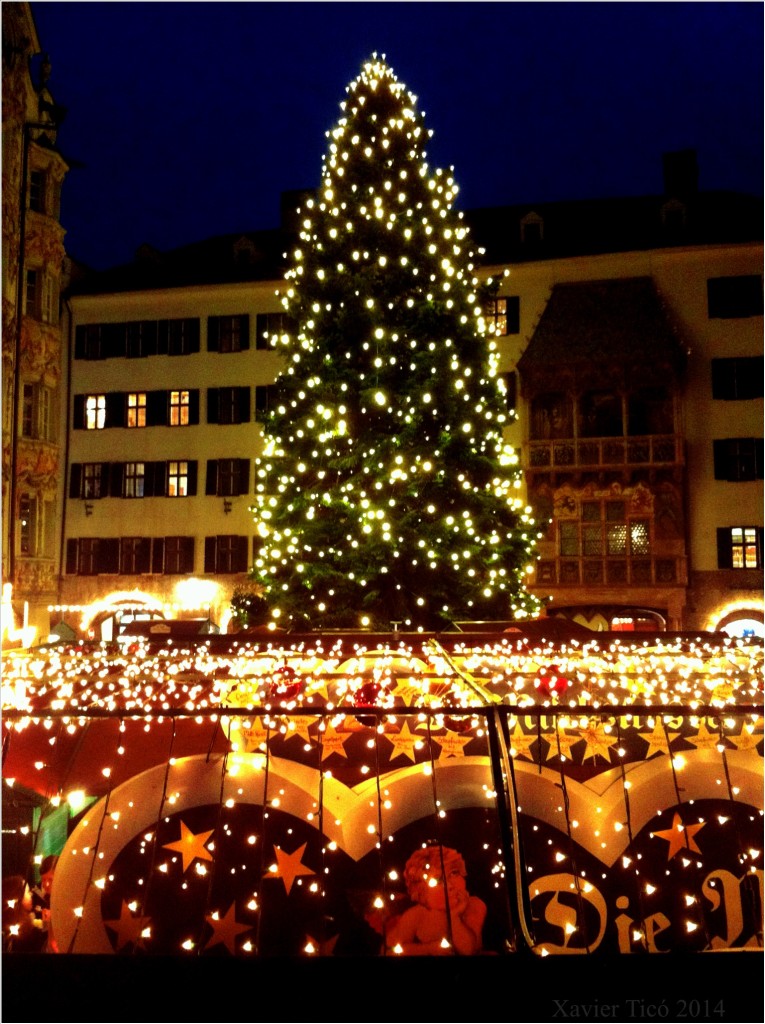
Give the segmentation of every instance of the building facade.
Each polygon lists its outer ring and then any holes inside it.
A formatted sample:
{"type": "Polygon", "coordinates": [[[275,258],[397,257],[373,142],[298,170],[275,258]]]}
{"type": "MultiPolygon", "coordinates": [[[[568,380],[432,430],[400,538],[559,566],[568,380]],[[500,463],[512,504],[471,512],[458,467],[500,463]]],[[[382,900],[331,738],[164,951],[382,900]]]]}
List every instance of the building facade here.
{"type": "MultiPolygon", "coordinates": [[[[544,531],[531,586],[549,602],[548,611],[596,629],[711,629],[745,618],[756,632],[762,623],[762,249],[758,202],[742,196],[698,193],[692,156],[681,153],[668,161],[664,196],[478,211],[465,215],[485,253],[484,274],[501,280],[489,317],[500,339],[501,365],[514,418],[507,437],[522,453],[527,496],[544,531]]],[[[67,298],[72,353],[66,429],[70,438],[58,605],[77,609],[80,627],[108,636],[121,612],[168,617],[193,610],[225,629],[235,588],[249,588],[247,573],[259,538],[253,512],[255,459],[262,446],[262,420],[280,363],[268,337],[284,329],[277,293],[289,230],[220,238],[165,254],[143,249],[132,265],[82,279],[67,298]]]]}
{"type": "Polygon", "coordinates": [[[23,625],[40,633],[47,629],[47,608],[58,592],[58,557],[64,440],[61,428],[65,363],[59,299],[64,258],[64,231],[59,221],[60,191],[68,166],[56,147],[57,126],[62,116],[46,85],[51,68],[41,50],[34,22],[28,3],[3,4],[3,125],[2,418],[2,575],[5,606],[11,594],[18,621],[4,624],[4,630],[23,625]]]}

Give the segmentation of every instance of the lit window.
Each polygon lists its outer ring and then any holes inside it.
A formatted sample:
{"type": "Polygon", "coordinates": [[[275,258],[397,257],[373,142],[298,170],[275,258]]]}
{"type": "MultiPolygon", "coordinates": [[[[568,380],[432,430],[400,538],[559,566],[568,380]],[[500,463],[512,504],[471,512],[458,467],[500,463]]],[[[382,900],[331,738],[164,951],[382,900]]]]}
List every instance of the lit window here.
{"type": "Polygon", "coordinates": [[[168,464],[168,496],[188,496],[188,461],[170,461],[168,464]]]}
{"type": "Polygon", "coordinates": [[[489,335],[504,336],[520,333],[520,313],[519,308],[520,300],[519,296],[506,296],[490,300],[484,312],[484,318],[487,324],[489,335]]]}
{"type": "Polygon", "coordinates": [[[189,425],[189,391],[170,391],[170,426],[189,425]]]}
{"type": "Polygon", "coordinates": [[[127,498],[140,498],[144,497],[145,489],[145,464],[142,462],[129,463],[125,464],[123,483],[123,495],[127,498]]]}
{"type": "Polygon", "coordinates": [[[127,404],[127,427],[146,427],[146,402],[147,398],[146,393],[129,393],[127,404]]]}
{"type": "Polygon", "coordinates": [[[103,429],[105,425],[106,409],[106,396],[102,394],[100,395],[90,395],[86,396],[85,407],[85,423],[86,429],[103,429]]]}
{"type": "Polygon", "coordinates": [[[722,568],[743,569],[758,569],[762,567],[762,528],[751,526],[718,528],[718,566],[722,568]]]}

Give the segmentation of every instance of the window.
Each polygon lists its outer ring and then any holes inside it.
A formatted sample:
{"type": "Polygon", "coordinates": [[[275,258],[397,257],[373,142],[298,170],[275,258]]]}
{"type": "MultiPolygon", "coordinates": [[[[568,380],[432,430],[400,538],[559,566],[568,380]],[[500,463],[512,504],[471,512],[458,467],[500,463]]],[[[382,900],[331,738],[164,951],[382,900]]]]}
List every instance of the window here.
{"type": "Polygon", "coordinates": [[[38,501],[36,495],[22,494],[20,498],[19,509],[19,553],[23,556],[34,556],[38,554],[38,501]]]}
{"type": "Polygon", "coordinates": [[[236,424],[250,421],[250,387],[226,387],[224,388],[210,388],[207,395],[208,403],[207,417],[209,423],[236,424]]]}
{"type": "Polygon", "coordinates": [[[726,527],[717,529],[718,567],[722,569],[730,568],[735,569],[762,569],[763,527],[726,527]]]}
{"type": "Polygon", "coordinates": [[[713,441],[714,467],[714,479],[736,482],[763,479],[763,438],[730,438],[713,441]]]}
{"type": "Polygon", "coordinates": [[[142,462],[129,462],[124,465],[123,486],[123,496],[127,498],[143,498],[145,494],[145,464],[142,462]]]}
{"type": "Polygon", "coordinates": [[[248,548],[248,540],[246,536],[224,535],[205,538],[205,552],[204,573],[227,573],[246,572],[248,568],[247,552],[248,548]]]}
{"type": "Polygon", "coordinates": [[[102,343],[102,329],[100,324],[79,325],[75,332],[75,358],[91,360],[104,358],[102,343]]]}
{"type": "Polygon", "coordinates": [[[257,315],[256,324],[256,349],[263,349],[274,348],[282,335],[290,333],[290,321],[287,315],[283,313],[266,313],[257,315]]]}
{"type": "Polygon", "coordinates": [[[249,459],[221,459],[219,460],[207,460],[206,494],[227,497],[236,496],[249,493],[249,459]]]}
{"type": "Polygon", "coordinates": [[[255,387],[255,421],[263,423],[268,417],[275,390],[274,385],[261,385],[255,387]]]}
{"type": "Polygon", "coordinates": [[[30,174],[29,187],[29,209],[41,213],[45,213],[46,175],[44,171],[38,170],[32,170],[30,174]]]}
{"type": "Polygon", "coordinates": [[[584,437],[606,437],[623,436],[623,431],[622,399],[618,394],[606,391],[590,391],[582,395],[579,406],[579,436],[584,437]]]}
{"type": "Polygon", "coordinates": [[[105,428],[106,410],[106,396],[102,394],[100,395],[89,395],[85,396],[85,427],[89,430],[105,428]]]}
{"type": "Polygon", "coordinates": [[[751,357],[740,357],[712,359],[712,394],[714,399],[729,400],[743,400],[763,397],[763,356],[753,356],[751,357]]]}
{"type": "Polygon", "coordinates": [[[23,312],[28,316],[43,322],[54,324],[58,323],[58,287],[56,279],[39,268],[27,268],[25,278],[24,307],[23,312]]]}
{"type": "Polygon", "coordinates": [[[189,421],[189,391],[170,391],[170,407],[169,426],[175,426],[188,425],[189,421]]]}
{"type": "Polygon", "coordinates": [[[137,321],[126,323],[126,330],[125,353],[128,358],[141,358],[157,354],[157,321],[137,321]]]}
{"type": "Polygon", "coordinates": [[[520,330],[520,296],[506,296],[491,300],[484,312],[484,317],[487,323],[487,328],[490,335],[503,336],[518,334],[520,330]]]}
{"type": "Polygon", "coordinates": [[[579,519],[559,519],[557,526],[560,582],[594,584],[606,582],[642,584],[651,582],[651,524],[648,518],[632,517],[626,500],[581,500],[579,519]]]}
{"type": "Polygon", "coordinates": [[[151,539],[139,537],[120,538],[119,549],[120,553],[119,572],[126,575],[149,573],[151,561],[151,539]]]}
{"type": "Polygon", "coordinates": [[[761,275],[742,275],[707,279],[708,318],[743,318],[763,315],[763,284],[761,275]]]}
{"type": "Polygon", "coordinates": [[[168,464],[168,476],[167,495],[170,497],[183,497],[188,495],[189,491],[189,463],[186,461],[170,461],[168,464]]]}
{"type": "Polygon", "coordinates": [[[175,319],[173,320],[163,320],[158,322],[158,353],[166,353],[172,356],[192,354],[199,351],[199,319],[175,319]]]}
{"type": "Polygon", "coordinates": [[[81,497],[85,499],[97,499],[101,497],[102,493],[102,464],[98,463],[93,463],[89,464],[83,464],[82,469],[81,497]]]}
{"type": "Polygon", "coordinates": [[[543,219],[536,213],[532,211],[525,215],[520,222],[520,232],[521,242],[525,245],[531,247],[539,244],[543,240],[544,234],[544,226],[543,219]]]}
{"type": "Polygon", "coordinates": [[[217,316],[208,318],[208,350],[224,353],[240,352],[249,349],[249,316],[244,314],[229,316],[217,316]]]}
{"type": "Polygon", "coordinates": [[[194,537],[175,536],[155,539],[154,544],[155,561],[153,570],[162,572],[166,574],[189,574],[194,572],[194,537]]]}
{"type": "Polygon", "coordinates": [[[118,538],[97,538],[87,537],[75,539],[71,538],[67,541],[66,556],[66,574],[88,575],[107,574],[117,574],[120,570],[120,542],[118,538]]]}
{"type": "Polygon", "coordinates": [[[54,439],[53,406],[53,391],[40,383],[25,383],[22,389],[22,436],[32,439],[49,441],[54,439]]]}
{"type": "Polygon", "coordinates": [[[146,393],[129,393],[127,397],[127,425],[129,428],[142,427],[146,427],[146,404],[147,398],[146,393]]]}

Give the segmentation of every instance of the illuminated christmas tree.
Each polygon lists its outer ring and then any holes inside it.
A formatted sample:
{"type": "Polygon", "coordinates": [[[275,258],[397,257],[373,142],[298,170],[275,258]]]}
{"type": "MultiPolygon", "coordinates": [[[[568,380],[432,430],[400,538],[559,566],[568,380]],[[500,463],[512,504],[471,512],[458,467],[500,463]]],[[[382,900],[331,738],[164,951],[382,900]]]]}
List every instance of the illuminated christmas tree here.
{"type": "Polygon", "coordinates": [[[537,529],[518,497],[520,482],[516,455],[502,438],[508,418],[493,340],[485,335],[475,254],[466,225],[452,206],[457,189],[450,173],[428,168],[424,146],[430,134],[412,96],[376,54],[348,88],[340,120],[330,132],[319,191],[300,211],[300,243],[292,255],[282,302],[293,328],[272,341],[285,359],[266,426],[267,446],[257,465],[258,520],[263,543],[253,569],[279,625],[302,628],[371,626],[388,630],[394,621],[406,628],[440,628],[453,621],[520,617],[537,611],[537,602],[524,589],[525,570],[532,560],[537,529]]]}

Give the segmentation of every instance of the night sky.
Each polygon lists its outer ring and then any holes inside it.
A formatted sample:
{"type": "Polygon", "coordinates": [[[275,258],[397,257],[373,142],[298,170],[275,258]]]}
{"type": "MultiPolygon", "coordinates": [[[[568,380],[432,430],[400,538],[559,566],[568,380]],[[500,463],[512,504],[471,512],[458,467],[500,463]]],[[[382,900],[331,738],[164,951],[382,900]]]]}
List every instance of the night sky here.
{"type": "Polygon", "coordinates": [[[433,167],[454,166],[459,208],[662,192],[662,153],[691,146],[699,152],[700,188],[763,193],[763,7],[761,3],[377,3],[373,2],[195,3],[32,3],[41,43],[53,63],[49,86],[56,101],[68,109],[58,143],[73,167],[65,183],[61,214],[69,255],[99,269],[128,261],[142,242],[164,249],[216,235],[278,226],[281,192],[318,185],[327,132],[336,122],[346,87],[372,52],[384,53],[400,80],[415,94],[433,133],[427,157],[433,167]]]}

